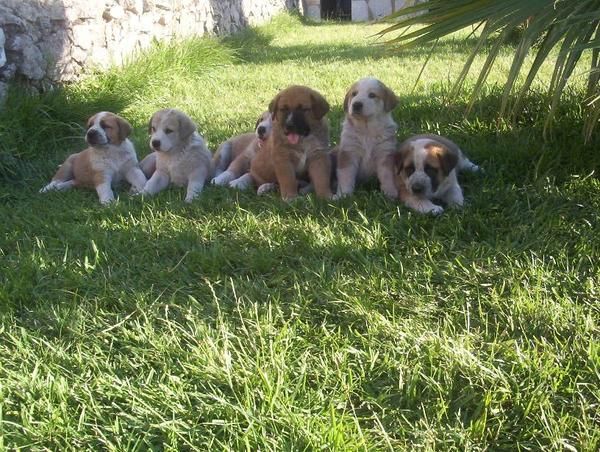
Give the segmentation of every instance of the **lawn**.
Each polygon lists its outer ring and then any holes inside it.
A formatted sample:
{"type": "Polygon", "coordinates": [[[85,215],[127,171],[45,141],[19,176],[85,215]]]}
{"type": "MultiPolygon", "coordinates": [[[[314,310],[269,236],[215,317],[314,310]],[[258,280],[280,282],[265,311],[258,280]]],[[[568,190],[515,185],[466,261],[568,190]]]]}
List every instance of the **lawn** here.
{"type": "Polygon", "coordinates": [[[599,341],[600,251],[600,138],[583,144],[577,83],[570,89],[553,130],[543,139],[543,89],[551,74],[546,70],[526,103],[527,109],[511,122],[497,120],[501,84],[513,50],[508,46],[495,66],[485,96],[465,118],[468,88],[456,99],[447,98],[452,81],[473,44],[466,32],[440,42],[420,81],[414,85],[429,48],[390,53],[370,38],[382,25],[304,24],[294,17],[282,16],[270,24],[223,40],[203,39],[158,46],[121,67],[88,76],[80,83],[36,97],[14,90],[0,116],[0,215],[4,229],[0,242],[0,449],[50,450],[561,450],[596,451],[600,446],[600,345],[599,341]],[[121,114],[135,126],[134,139],[140,158],[148,153],[146,124],[153,110],[176,106],[192,115],[212,149],[231,135],[251,130],[256,118],[281,87],[304,83],[322,92],[331,104],[332,142],[338,142],[344,93],[353,81],[366,75],[379,77],[402,99],[394,114],[401,138],[416,132],[438,132],[453,138],[486,173],[460,176],[468,206],[435,218],[414,213],[368,186],[340,202],[322,202],[311,196],[286,204],[275,195],[257,198],[253,193],[209,186],[192,205],[185,204],[183,189],[170,189],[151,199],[128,196],[124,188],[116,204],[101,208],[94,192],[37,193],[67,154],[82,149],[85,118],[104,108],[121,114]]]}

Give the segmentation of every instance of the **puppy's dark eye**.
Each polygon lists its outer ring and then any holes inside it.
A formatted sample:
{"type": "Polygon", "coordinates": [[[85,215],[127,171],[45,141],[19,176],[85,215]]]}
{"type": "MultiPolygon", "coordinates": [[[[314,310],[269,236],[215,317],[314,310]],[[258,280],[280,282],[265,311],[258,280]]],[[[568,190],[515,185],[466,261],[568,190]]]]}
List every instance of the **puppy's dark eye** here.
{"type": "Polygon", "coordinates": [[[100,122],[100,127],[104,129],[111,129],[111,126],[110,126],[103,121],[100,122]]]}
{"type": "Polygon", "coordinates": [[[168,128],[165,129],[165,134],[170,134],[174,131],[172,129],[168,128]]]}
{"type": "Polygon", "coordinates": [[[353,96],[351,97],[355,97],[358,93],[357,91],[353,91],[351,95],[353,96]]]}
{"type": "Polygon", "coordinates": [[[431,178],[433,178],[437,176],[437,169],[434,167],[428,164],[426,164],[425,167],[425,173],[431,178]]]}
{"type": "Polygon", "coordinates": [[[370,93],[369,92],[368,97],[372,99],[377,97],[375,93],[370,93]]]}
{"type": "Polygon", "coordinates": [[[414,163],[413,165],[412,163],[406,166],[405,167],[405,171],[407,176],[409,176],[414,173],[415,169],[414,163]]]}

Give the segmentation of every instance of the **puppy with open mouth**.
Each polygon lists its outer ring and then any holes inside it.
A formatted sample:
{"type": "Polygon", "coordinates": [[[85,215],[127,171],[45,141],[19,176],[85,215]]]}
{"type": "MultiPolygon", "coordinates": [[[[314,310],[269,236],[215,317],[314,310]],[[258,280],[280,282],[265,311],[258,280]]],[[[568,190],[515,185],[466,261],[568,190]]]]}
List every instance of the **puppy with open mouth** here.
{"type": "Polygon", "coordinates": [[[112,188],[123,179],[131,184],[134,191],[142,190],[146,182],[146,178],[140,168],[134,146],[128,138],[132,130],[131,126],[125,119],[111,112],[99,112],[88,120],[85,139],[89,147],[83,151],[69,156],[56,173],[51,182],[41,189],[41,193],[56,190],[67,190],[71,188],[90,188],[96,190],[101,204],[107,204],[115,200],[112,188]]]}
{"type": "Polygon", "coordinates": [[[163,109],[154,113],[149,123],[150,145],[154,152],[148,155],[141,163],[142,168],[149,178],[140,194],[153,195],[165,189],[171,184],[180,187],[187,187],[185,202],[192,202],[197,195],[203,190],[206,180],[212,175],[212,166],[211,155],[202,136],[198,133],[196,124],[184,112],[174,109],[163,109]]]}
{"type": "Polygon", "coordinates": [[[353,193],[356,183],[377,176],[382,192],[389,197],[396,198],[397,194],[392,168],[389,166],[388,157],[396,152],[397,144],[396,134],[397,126],[392,117],[391,113],[398,103],[398,99],[391,89],[375,78],[363,78],[352,85],[347,92],[344,101],[345,118],[343,122],[341,136],[337,156],[337,189],[336,198],[342,198],[353,193]]]}
{"type": "Polygon", "coordinates": [[[330,185],[329,126],[325,116],[330,106],[321,94],[305,86],[295,85],[282,90],[270,103],[269,108],[272,118],[272,131],[264,146],[259,151],[251,164],[251,176],[257,186],[271,187],[276,183],[279,187],[282,199],[291,200],[298,195],[300,180],[310,180],[317,197],[328,199],[332,197],[330,185]]]}
{"type": "Polygon", "coordinates": [[[459,146],[447,138],[433,134],[422,134],[413,136],[405,140],[399,147],[399,152],[391,156],[390,166],[394,168],[396,186],[398,190],[400,200],[408,207],[418,212],[439,215],[445,210],[442,206],[432,201],[438,200],[450,207],[459,208],[463,206],[464,202],[463,192],[458,182],[457,171],[464,170],[473,172],[480,171],[480,167],[470,161],[463,153],[459,146]]]}
{"type": "Polygon", "coordinates": [[[254,133],[247,133],[233,137],[221,144],[213,157],[213,162],[215,169],[215,176],[211,182],[216,185],[228,185],[234,188],[243,189],[248,188],[252,183],[252,179],[249,173],[251,161],[255,156],[257,152],[265,143],[271,132],[272,124],[271,114],[267,111],[261,114],[256,123],[254,133]]]}

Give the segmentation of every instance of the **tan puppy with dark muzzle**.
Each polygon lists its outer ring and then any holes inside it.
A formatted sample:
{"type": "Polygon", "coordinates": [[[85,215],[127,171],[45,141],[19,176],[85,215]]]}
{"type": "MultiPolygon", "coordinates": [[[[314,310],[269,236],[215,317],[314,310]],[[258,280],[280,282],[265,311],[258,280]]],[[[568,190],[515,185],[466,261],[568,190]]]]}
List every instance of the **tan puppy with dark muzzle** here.
{"type": "Polygon", "coordinates": [[[203,138],[196,131],[196,124],[184,113],[175,109],[164,109],[154,113],[149,123],[150,145],[154,152],[146,157],[141,163],[141,167],[147,175],[152,174],[140,194],[153,195],[163,190],[171,184],[181,187],[187,187],[185,201],[189,203],[202,191],[206,181],[212,174],[211,154],[208,149],[203,138]]]}
{"type": "Polygon", "coordinates": [[[124,179],[130,183],[134,191],[142,190],[146,182],[146,178],[140,168],[133,144],[128,138],[132,130],[131,126],[126,120],[111,112],[99,112],[88,120],[85,138],[89,147],[83,151],[69,156],[58,170],[50,183],[40,190],[41,193],[53,190],[66,190],[75,187],[96,189],[101,204],[111,203],[115,198],[111,187],[124,179]]]}
{"type": "Polygon", "coordinates": [[[291,200],[298,195],[298,178],[309,179],[318,197],[328,199],[332,197],[330,185],[330,158],[328,154],[329,140],[329,127],[325,116],[329,109],[329,105],[323,96],[316,91],[304,86],[293,85],[283,90],[271,101],[269,108],[273,121],[271,135],[251,163],[251,175],[257,186],[278,183],[282,199],[291,200]]]}
{"type": "Polygon", "coordinates": [[[458,182],[457,175],[457,170],[480,171],[479,167],[466,158],[461,150],[455,143],[444,137],[432,134],[423,134],[410,137],[401,144],[398,152],[391,157],[395,175],[395,183],[398,190],[400,200],[408,207],[420,213],[440,214],[444,211],[443,207],[431,201],[438,199],[450,207],[462,207],[464,203],[462,190],[458,182]]]}
{"type": "Polygon", "coordinates": [[[394,175],[391,167],[386,163],[389,155],[396,152],[397,144],[396,134],[397,126],[392,117],[391,111],[398,105],[398,100],[395,94],[379,80],[372,78],[363,78],[352,85],[345,96],[344,103],[345,118],[343,123],[337,158],[337,189],[336,198],[341,198],[353,193],[356,183],[363,181],[375,176],[379,179],[381,189],[388,197],[397,198],[397,190],[394,183],[394,175]]]}
{"type": "Polygon", "coordinates": [[[255,156],[258,150],[263,146],[271,132],[272,124],[272,120],[270,112],[266,111],[261,114],[256,123],[254,133],[247,133],[233,137],[221,144],[213,157],[213,164],[215,168],[215,176],[211,182],[216,185],[228,185],[234,188],[243,189],[248,187],[253,183],[249,173],[251,161],[255,156]]]}

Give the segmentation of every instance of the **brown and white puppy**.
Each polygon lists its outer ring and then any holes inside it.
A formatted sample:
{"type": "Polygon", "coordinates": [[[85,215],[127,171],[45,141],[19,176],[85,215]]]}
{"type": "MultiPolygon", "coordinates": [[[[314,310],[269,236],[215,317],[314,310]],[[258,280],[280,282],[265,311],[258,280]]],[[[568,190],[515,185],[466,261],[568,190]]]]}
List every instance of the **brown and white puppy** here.
{"type": "Polygon", "coordinates": [[[431,201],[438,199],[450,207],[462,207],[464,202],[462,190],[458,182],[457,175],[457,170],[479,171],[479,167],[466,158],[461,150],[455,143],[444,137],[432,134],[413,135],[399,146],[399,152],[392,156],[396,187],[400,198],[406,206],[420,213],[440,214],[444,211],[443,207],[431,201]]]}
{"type": "Polygon", "coordinates": [[[113,194],[112,187],[123,179],[127,180],[135,191],[142,190],[146,182],[146,178],[140,168],[133,144],[128,138],[132,130],[131,126],[126,120],[111,112],[99,112],[88,120],[85,138],[89,147],[83,151],[69,156],[59,168],[51,182],[39,191],[43,193],[53,190],[65,190],[76,187],[95,189],[102,204],[110,203],[115,199],[113,194]]]}
{"type": "Polygon", "coordinates": [[[299,179],[310,180],[318,197],[330,199],[332,195],[330,187],[330,159],[328,154],[329,138],[329,127],[325,116],[329,109],[329,105],[323,96],[316,91],[305,86],[294,85],[282,90],[271,102],[269,106],[273,121],[271,134],[251,163],[251,176],[257,186],[278,183],[282,199],[290,200],[298,195],[299,179]]]}
{"type": "Polygon", "coordinates": [[[389,155],[396,152],[397,144],[396,134],[397,126],[392,117],[391,111],[398,105],[398,99],[391,89],[375,78],[364,78],[352,84],[345,97],[344,104],[345,118],[342,125],[342,129],[337,160],[337,189],[336,198],[341,198],[353,193],[356,183],[366,180],[374,176],[378,177],[381,189],[388,197],[397,198],[397,190],[394,183],[393,171],[386,162],[389,155]]]}
{"type": "Polygon", "coordinates": [[[251,161],[255,156],[259,148],[263,146],[271,132],[272,124],[271,113],[267,111],[261,114],[256,123],[254,133],[247,133],[233,137],[221,144],[213,157],[213,162],[215,169],[215,176],[211,182],[216,185],[228,185],[235,188],[244,189],[252,184],[252,180],[249,173],[251,161]]]}
{"type": "Polygon", "coordinates": [[[141,164],[144,171],[152,174],[140,194],[154,195],[172,184],[179,187],[186,186],[187,190],[185,201],[190,203],[202,190],[206,181],[212,174],[212,166],[211,155],[202,137],[196,132],[197,127],[190,117],[181,111],[174,109],[163,109],[154,113],[149,123],[150,145],[154,152],[146,157],[141,164]]]}

